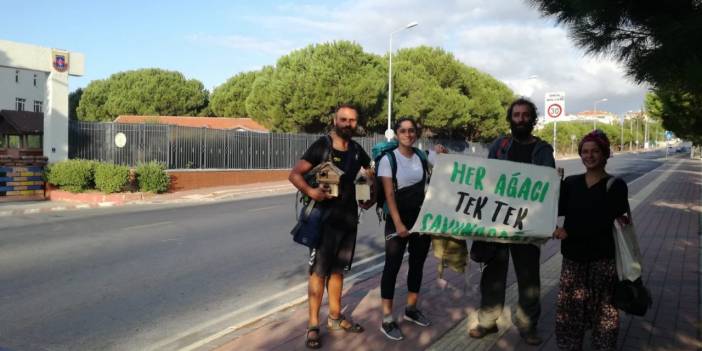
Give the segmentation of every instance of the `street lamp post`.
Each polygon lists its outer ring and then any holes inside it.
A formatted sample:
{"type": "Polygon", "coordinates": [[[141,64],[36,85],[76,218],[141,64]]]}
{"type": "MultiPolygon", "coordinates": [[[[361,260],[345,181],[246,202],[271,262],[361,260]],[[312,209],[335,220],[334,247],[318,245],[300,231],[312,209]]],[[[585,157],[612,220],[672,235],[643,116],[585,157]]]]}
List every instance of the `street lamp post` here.
{"type": "Polygon", "coordinates": [[[412,28],[418,25],[418,22],[412,22],[397,30],[390,33],[389,44],[389,53],[388,51],[389,58],[388,87],[388,120],[387,129],[385,132],[385,138],[389,141],[393,138],[394,134],[391,123],[392,113],[392,36],[397,33],[403,30],[412,28]]]}
{"type": "Polygon", "coordinates": [[[594,101],[593,120],[593,130],[597,129],[596,128],[597,116],[596,118],[597,108],[597,104],[600,102],[605,102],[609,100],[606,98],[602,98],[602,99],[594,101]]]}
{"type": "Polygon", "coordinates": [[[620,119],[620,125],[621,129],[620,136],[620,152],[623,152],[624,150],[624,117],[623,115],[620,119]]]}

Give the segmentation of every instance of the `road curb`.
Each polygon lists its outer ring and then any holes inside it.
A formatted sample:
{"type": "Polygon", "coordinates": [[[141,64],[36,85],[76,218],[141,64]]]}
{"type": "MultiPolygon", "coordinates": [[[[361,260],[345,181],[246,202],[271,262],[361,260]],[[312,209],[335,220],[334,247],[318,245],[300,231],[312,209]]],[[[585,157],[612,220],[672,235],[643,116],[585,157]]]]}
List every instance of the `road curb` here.
{"type": "MultiPolygon", "coordinates": [[[[0,210],[0,217],[53,213],[65,211],[71,211],[87,209],[108,208],[141,205],[158,205],[188,203],[192,204],[197,203],[208,203],[222,201],[228,201],[239,200],[293,193],[297,190],[290,184],[276,185],[249,187],[243,187],[235,189],[210,191],[206,193],[192,194],[167,194],[151,197],[147,200],[142,199],[130,201],[108,201],[85,203],[63,203],[52,206],[51,200],[47,200],[34,207],[19,208],[4,210],[0,210]]],[[[17,206],[26,206],[19,203],[17,206]]]]}

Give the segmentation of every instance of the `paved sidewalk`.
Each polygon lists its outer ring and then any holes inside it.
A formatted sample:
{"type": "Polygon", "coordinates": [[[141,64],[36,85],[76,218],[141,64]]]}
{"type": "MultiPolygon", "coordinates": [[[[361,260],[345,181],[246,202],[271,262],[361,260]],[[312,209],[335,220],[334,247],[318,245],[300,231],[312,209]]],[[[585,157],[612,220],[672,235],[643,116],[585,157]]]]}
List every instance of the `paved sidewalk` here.
{"type": "Polygon", "coordinates": [[[215,187],[152,195],[143,200],[135,200],[122,203],[110,202],[80,203],[61,201],[37,201],[15,202],[0,202],[0,217],[7,216],[32,214],[85,209],[111,207],[128,205],[175,204],[222,201],[285,194],[295,192],[295,188],[286,180],[284,181],[258,183],[235,186],[215,187]]]}
{"type": "MultiPolygon", "coordinates": [[[[700,340],[700,264],[700,222],[702,218],[702,162],[672,158],[661,167],[630,184],[630,200],[644,258],[644,282],[652,292],[654,303],[645,318],[633,318],[622,314],[619,347],[623,350],[697,350],[702,348],[700,340]]],[[[444,285],[437,280],[437,261],[432,256],[426,261],[420,307],[435,324],[425,329],[406,322],[399,322],[406,339],[398,342],[387,340],[378,330],[380,323],[379,272],[346,285],[343,297],[344,313],[367,328],[363,334],[330,333],[322,327],[323,350],[523,350],[556,350],[554,331],[555,308],[561,260],[558,241],[551,241],[542,248],[541,260],[542,290],[542,315],[539,326],[544,342],[540,347],[531,347],[522,342],[515,327],[511,323],[511,311],[508,307],[498,322],[501,332],[478,340],[469,338],[466,331],[475,321],[475,312],[479,299],[478,287],[479,275],[477,265],[472,265],[465,275],[446,270],[444,285]]],[[[217,351],[234,350],[305,350],[304,337],[307,320],[307,306],[303,303],[220,339],[217,351]]],[[[398,278],[395,316],[400,320],[406,296],[406,285],[403,278],[398,278]]],[[[514,308],[517,299],[515,278],[510,266],[506,305],[514,308]]],[[[327,316],[326,304],[321,311],[322,321],[327,316]]],[[[406,263],[398,277],[406,277],[406,263]]]]}

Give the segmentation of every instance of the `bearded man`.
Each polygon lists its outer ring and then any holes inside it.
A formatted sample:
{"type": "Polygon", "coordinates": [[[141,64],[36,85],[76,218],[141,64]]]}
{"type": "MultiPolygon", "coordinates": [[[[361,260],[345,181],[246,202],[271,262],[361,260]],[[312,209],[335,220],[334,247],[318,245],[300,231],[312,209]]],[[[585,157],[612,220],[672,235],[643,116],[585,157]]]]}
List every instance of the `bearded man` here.
{"type": "MultiPolygon", "coordinates": [[[[478,325],[469,331],[470,338],[480,338],[498,331],[496,322],[503,310],[504,304],[509,258],[511,254],[517,278],[519,298],[517,310],[513,319],[523,340],[530,345],[538,345],[543,342],[538,333],[537,325],[540,314],[540,247],[534,244],[521,244],[489,243],[492,256],[483,270],[480,283],[481,299],[478,314],[478,325]]],[[[554,151],[550,144],[532,135],[537,119],[536,104],[524,98],[519,98],[511,104],[507,112],[507,119],[510,123],[511,135],[501,137],[494,141],[489,150],[488,158],[555,167],[554,151]]]]}
{"type": "Polygon", "coordinates": [[[362,167],[369,173],[371,159],[360,144],[352,140],[358,124],[358,110],[354,106],[346,104],[337,107],[333,121],[333,130],[312,144],[293,168],[289,176],[289,181],[299,190],[325,208],[326,212],[321,228],[319,247],[310,249],[309,266],[308,293],[309,319],[306,338],[306,347],[316,349],[321,347],[319,313],[326,284],[329,307],[327,330],[340,330],[353,333],[363,332],[363,327],[341,314],[341,295],[343,287],[343,274],[350,270],[353,259],[356,241],[358,220],[358,206],[367,209],[374,204],[374,199],[362,202],[356,200],[354,180],[362,167]],[[332,196],[328,188],[317,186],[312,186],[305,181],[303,176],[319,164],[330,161],[344,172],[338,186],[338,195],[332,196]]]}

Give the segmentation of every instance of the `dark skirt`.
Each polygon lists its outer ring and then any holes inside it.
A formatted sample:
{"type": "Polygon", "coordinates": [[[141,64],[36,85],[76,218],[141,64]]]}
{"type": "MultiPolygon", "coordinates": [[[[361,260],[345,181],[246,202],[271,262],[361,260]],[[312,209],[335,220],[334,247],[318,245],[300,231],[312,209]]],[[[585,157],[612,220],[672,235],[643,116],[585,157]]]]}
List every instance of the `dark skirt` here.
{"type": "Polygon", "coordinates": [[[615,350],[617,338],[619,328],[619,312],[613,304],[614,289],[617,279],[615,259],[605,259],[587,262],[572,261],[564,257],[562,265],[556,315],[556,335],[558,348],[565,350],[581,350],[585,331],[592,328],[592,347],[601,350],[615,350]]]}

